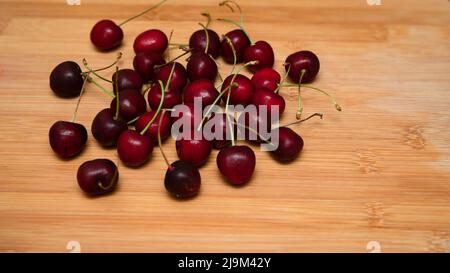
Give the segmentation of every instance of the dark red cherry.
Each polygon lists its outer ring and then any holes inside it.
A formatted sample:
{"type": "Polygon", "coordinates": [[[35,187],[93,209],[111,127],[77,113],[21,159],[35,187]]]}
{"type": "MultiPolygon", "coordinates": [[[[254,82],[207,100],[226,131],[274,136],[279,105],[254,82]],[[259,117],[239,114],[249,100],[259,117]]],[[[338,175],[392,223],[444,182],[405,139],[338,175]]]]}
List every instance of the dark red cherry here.
{"type": "Polygon", "coordinates": [[[206,79],[201,79],[189,83],[186,87],[183,94],[183,99],[184,103],[194,103],[194,98],[201,98],[202,106],[205,107],[212,104],[218,96],[218,92],[212,82],[206,79]]]}
{"type": "MultiPolygon", "coordinates": [[[[170,109],[174,107],[174,106],[182,103],[182,101],[181,92],[177,89],[173,89],[173,91],[170,87],[165,91],[164,100],[162,106],[162,108],[170,109]]],[[[161,100],[162,94],[161,88],[159,83],[154,83],[148,93],[148,102],[150,106],[150,108],[154,110],[158,109],[161,100]]]]}
{"type": "MultiPolygon", "coordinates": [[[[165,140],[170,136],[171,128],[171,119],[170,115],[166,112],[164,112],[161,123],[161,127],[160,132],[161,140],[165,140]]],[[[154,116],[157,111],[151,111],[145,113],[139,117],[135,124],[135,128],[139,132],[143,130],[154,116]]],[[[158,142],[158,126],[161,118],[162,112],[160,112],[149,128],[146,132],[147,135],[151,137],[154,142],[158,142]]]]}
{"type": "Polygon", "coordinates": [[[90,33],[90,37],[91,41],[97,49],[102,50],[109,50],[118,47],[122,42],[124,35],[122,29],[117,24],[110,20],[101,20],[95,24],[90,33]]]}
{"type": "Polygon", "coordinates": [[[303,140],[300,135],[299,135],[291,129],[287,127],[282,127],[273,130],[273,133],[279,133],[279,141],[278,148],[271,153],[276,160],[282,162],[286,162],[291,161],[298,157],[303,148],[304,144],[303,140]]]}
{"type": "Polygon", "coordinates": [[[235,118],[229,115],[229,121],[225,113],[213,113],[211,117],[207,122],[214,122],[211,128],[211,132],[215,135],[219,135],[212,139],[212,143],[214,148],[219,150],[223,148],[231,145],[231,141],[232,137],[230,127],[234,129],[234,137],[237,138],[237,128],[235,118]],[[231,127],[229,122],[232,122],[231,127]]]}
{"type": "MultiPolygon", "coordinates": [[[[254,91],[253,85],[250,80],[245,75],[237,74],[233,81],[238,86],[231,87],[230,104],[234,105],[241,104],[245,106],[249,104],[253,95],[254,91]]],[[[226,78],[222,86],[222,92],[230,85],[234,75],[232,74],[226,78]]],[[[230,89],[223,94],[222,98],[223,102],[227,100],[228,93],[230,89]]]]}
{"type": "Polygon", "coordinates": [[[254,171],[256,163],[256,158],[254,153],[252,149],[247,146],[232,146],[221,149],[217,156],[217,164],[219,169],[221,173],[226,179],[230,183],[234,185],[241,185],[249,181],[254,171]]]}
{"type": "Polygon", "coordinates": [[[160,54],[153,52],[146,52],[138,54],[134,57],[133,63],[133,66],[136,72],[138,72],[141,77],[145,82],[149,81],[153,81],[155,77],[155,66],[161,65],[166,63],[164,59],[160,54]]]}
{"type": "Polygon", "coordinates": [[[79,95],[81,91],[83,84],[84,80],[82,76],[82,71],[78,64],[72,61],[66,61],[57,65],[52,71],[50,75],[50,86],[55,94],[61,97],[74,97],[79,95]]]}
{"type": "MultiPolygon", "coordinates": [[[[185,132],[185,130],[192,130],[196,128],[197,128],[201,121],[201,112],[199,113],[197,119],[199,120],[194,120],[196,119],[195,114],[195,109],[194,104],[190,103],[185,103],[184,106],[187,106],[186,111],[183,111],[179,113],[178,117],[174,117],[174,122],[178,121],[179,120],[183,120],[182,122],[190,125],[190,127],[188,128],[182,128],[182,131],[185,132]]],[[[203,110],[199,109],[198,112],[203,110]]]]}
{"type": "Polygon", "coordinates": [[[142,135],[136,131],[132,130],[125,130],[120,136],[117,143],[117,150],[119,157],[124,164],[128,166],[134,167],[138,167],[142,165],[147,162],[150,158],[153,150],[153,140],[146,134],[142,135]]]}
{"type": "MultiPolygon", "coordinates": [[[[250,45],[250,41],[247,36],[243,31],[239,29],[233,30],[224,35],[229,38],[234,47],[236,54],[237,63],[244,61],[244,55],[245,51],[250,45]]],[[[226,62],[232,64],[234,61],[234,57],[232,48],[226,38],[223,38],[221,42],[221,54],[226,62]]]]}
{"type": "Polygon", "coordinates": [[[174,71],[172,75],[171,81],[169,85],[171,89],[176,89],[181,90],[185,87],[187,80],[187,72],[183,65],[177,62],[173,63],[169,63],[155,69],[156,76],[154,81],[156,82],[159,80],[163,81],[164,86],[166,85],[172,70],[173,64],[175,64],[174,71]]]}
{"type": "Polygon", "coordinates": [[[87,141],[87,131],[85,127],[81,124],[76,123],[72,122],[62,121],[56,121],[51,127],[49,131],[49,140],[51,147],[56,154],[60,157],[65,159],[73,157],[79,154],[84,148],[87,141]]]}
{"type": "Polygon", "coordinates": [[[118,181],[119,175],[118,168],[111,160],[107,159],[94,159],[96,160],[87,161],[82,164],[79,168],[77,174],[77,180],[80,187],[85,193],[92,195],[100,195],[109,193],[113,191],[116,187],[118,181]]]}
{"type": "Polygon", "coordinates": [[[256,111],[257,114],[246,112],[244,112],[239,116],[238,121],[239,124],[238,129],[241,135],[245,133],[245,139],[255,143],[259,143],[263,142],[261,136],[265,139],[269,139],[272,125],[271,117],[268,113],[264,113],[260,111],[256,111]]]}
{"type": "Polygon", "coordinates": [[[209,56],[209,55],[202,52],[197,52],[192,55],[189,59],[187,66],[187,70],[188,76],[190,81],[194,81],[200,79],[207,79],[214,82],[218,73],[218,69],[214,59],[209,56]]]}
{"type": "MultiPolygon", "coordinates": [[[[120,92],[119,97],[119,113],[122,118],[127,122],[133,119],[146,112],[146,102],[144,96],[138,91],[131,89],[127,89],[120,92]]],[[[111,103],[110,107],[115,113],[116,109],[116,98],[114,98],[111,103]]]]}
{"type": "Polygon", "coordinates": [[[197,167],[202,166],[206,161],[211,153],[212,147],[211,142],[205,139],[202,134],[196,139],[193,131],[191,131],[189,137],[184,138],[180,136],[176,143],[176,149],[179,159],[185,161],[189,161],[197,167]]]}
{"type": "Polygon", "coordinates": [[[120,70],[119,70],[113,74],[112,79],[113,90],[116,91],[116,78],[117,80],[117,86],[119,91],[121,91],[127,89],[132,89],[140,91],[142,89],[143,83],[141,76],[135,70],[131,69],[122,69],[120,70]]]}
{"type": "Polygon", "coordinates": [[[166,35],[161,31],[157,29],[150,29],[138,35],[135,40],[133,46],[134,50],[136,54],[143,52],[154,52],[162,55],[168,46],[168,40],[166,35]]]}
{"type": "Polygon", "coordinates": [[[264,68],[272,68],[274,63],[274,53],[272,48],[268,42],[264,41],[257,41],[256,43],[246,48],[244,55],[244,62],[246,63],[252,61],[257,61],[257,64],[247,66],[250,71],[255,72],[260,70],[264,68]]]}
{"type": "MultiPolygon", "coordinates": [[[[276,106],[275,105],[279,107],[279,115],[281,116],[283,113],[285,109],[285,102],[284,98],[280,95],[276,93],[265,88],[257,88],[254,93],[251,100],[251,103],[257,106],[267,106],[267,110],[269,115],[272,115],[272,106],[276,106]]],[[[261,110],[260,108],[257,109],[261,110]]]]}
{"type": "Polygon", "coordinates": [[[201,177],[199,172],[197,168],[192,163],[182,160],[178,160],[171,164],[167,170],[165,176],[164,184],[166,189],[170,194],[176,198],[183,199],[192,197],[198,194],[201,184],[201,177]]]}
{"type": "Polygon", "coordinates": [[[279,84],[281,80],[281,76],[280,75],[277,71],[272,68],[263,68],[255,73],[252,77],[251,79],[253,86],[254,84],[255,89],[260,88],[265,88],[271,90],[269,91],[274,91],[278,88],[278,84],[279,84]]]}
{"type": "Polygon", "coordinates": [[[314,80],[319,71],[320,67],[320,63],[318,58],[313,52],[309,51],[299,51],[288,56],[285,62],[287,64],[285,67],[286,71],[288,71],[290,65],[289,77],[293,82],[298,83],[300,79],[300,75],[303,68],[305,72],[302,79],[302,83],[308,83],[314,80]]]}
{"type": "MultiPolygon", "coordinates": [[[[200,29],[200,30],[195,31],[191,36],[189,40],[189,47],[194,50],[192,51],[195,52],[205,52],[207,41],[206,37],[206,33],[204,29],[200,29]]],[[[218,35],[214,30],[209,29],[207,30],[208,34],[209,42],[208,49],[206,53],[211,55],[213,58],[217,58],[219,56],[220,52],[220,39],[218,35]]]]}
{"type": "Polygon", "coordinates": [[[91,130],[94,137],[101,145],[106,147],[115,146],[119,137],[121,133],[128,129],[127,123],[120,117],[116,119],[115,116],[115,111],[110,108],[106,108],[99,112],[95,117],[92,123],[91,130]]]}

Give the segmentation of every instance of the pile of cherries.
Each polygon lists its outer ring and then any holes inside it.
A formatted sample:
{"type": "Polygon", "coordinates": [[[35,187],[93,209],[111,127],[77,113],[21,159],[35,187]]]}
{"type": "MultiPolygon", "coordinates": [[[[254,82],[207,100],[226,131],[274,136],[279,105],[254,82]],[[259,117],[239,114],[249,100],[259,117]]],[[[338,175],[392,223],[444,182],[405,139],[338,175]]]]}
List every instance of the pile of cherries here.
{"type": "MultiPolygon", "coordinates": [[[[285,100],[279,93],[282,87],[298,87],[298,102],[297,120],[287,125],[273,128],[270,120],[259,115],[246,115],[244,125],[256,121],[259,127],[265,126],[279,135],[279,145],[271,154],[276,161],[285,162],[294,160],[303,149],[303,139],[288,126],[322,114],[315,114],[305,119],[301,119],[302,106],[300,92],[302,86],[329,96],[337,110],[342,110],[334,99],[325,92],[313,86],[302,85],[313,81],[318,73],[320,66],[318,57],[312,51],[298,51],[288,56],[284,64],[286,72],[284,79],[273,68],[275,57],[271,45],[265,41],[253,42],[243,27],[243,15],[239,5],[230,0],[226,0],[219,5],[238,9],[241,16],[240,23],[223,18],[218,20],[231,23],[239,27],[220,37],[215,31],[209,28],[211,17],[207,13],[201,14],[208,18],[208,23],[191,35],[188,44],[172,44],[163,31],[156,29],[144,31],[135,38],[133,46],[135,53],[132,69],[118,69],[117,65],[122,54],[109,66],[98,69],[91,68],[87,61],[83,60],[84,71],[74,61],[66,61],[56,66],[50,74],[50,86],[56,95],[66,98],[78,96],[78,100],[72,121],[58,121],[51,126],[49,136],[51,148],[60,158],[69,159],[81,153],[87,143],[88,133],[84,125],[75,122],[77,110],[86,84],[94,84],[111,97],[111,104],[94,116],[90,132],[102,147],[117,147],[117,153],[123,164],[132,167],[141,167],[150,159],[155,145],[158,145],[168,166],[164,180],[166,190],[175,198],[188,198],[196,195],[200,190],[201,180],[199,169],[207,160],[213,149],[218,149],[217,166],[224,178],[232,185],[242,185],[249,181],[254,173],[256,162],[255,152],[247,145],[234,145],[238,129],[249,133],[249,126],[239,127],[234,116],[226,111],[228,105],[244,105],[267,106],[269,115],[273,107],[277,106],[281,116],[286,108],[285,100]],[[179,160],[169,163],[163,151],[161,143],[170,136],[173,122],[182,119],[190,119],[191,128],[184,128],[191,136],[203,125],[204,121],[214,119],[220,127],[211,129],[223,131],[223,138],[208,140],[201,134],[200,138],[177,137],[175,145],[179,160]],[[194,99],[200,100],[204,107],[223,104],[226,112],[202,116],[202,121],[194,123],[194,99]],[[222,81],[216,60],[221,56],[226,63],[234,65],[231,74],[222,81]],[[169,61],[165,61],[164,54],[168,47],[176,47],[184,51],[181,55],[169,61]],[[174,118],[168,113],[181,104],[186,105],[188,110],[174,118]],[[101,72],[113,67],[117,68],[111,79],[100,76],[101,72]],[[189,54],[186,67],[175,60],[189,54]],[[112,93],[95,80],[101,80],[111,84],[112,93]],[[244,68],[253,73],[251,79],[240,73],[244,68]],[[288,77],[293,83],[284,83],[288,77]]],[[[119,179],[118,167],[110,159],[96,159],[84,163],[78,168],[77,178],[80,188],[89,195],[100,195],[114,191],[119,179]]],[[[163,4],[165,0],[118,25],[110,20],[102,20],[96,23],[90,33],[91,42],[100,51],[110,51],[120,46],[124,37],[121,26],[135,18],[163,4]]],[[[261,143],[269,140],[259,137],[252,142],[261,143]]]]}

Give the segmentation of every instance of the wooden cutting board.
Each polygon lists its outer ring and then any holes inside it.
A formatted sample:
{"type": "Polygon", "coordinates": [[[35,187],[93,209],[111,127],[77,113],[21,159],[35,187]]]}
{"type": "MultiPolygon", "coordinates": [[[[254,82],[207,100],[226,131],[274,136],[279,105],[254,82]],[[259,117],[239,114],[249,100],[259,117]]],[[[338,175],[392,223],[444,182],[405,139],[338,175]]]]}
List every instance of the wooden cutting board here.
{"type": "MultiPolygon", "coordinates": [[[[143,10],[151,1],[81,0],[81,6],[68,6],[64,0],[1,1],[0,8],[0,251],[67,252],[71,249],[86,252],[114,251],[147,252],[311,252],[340,251],[347,252],[449,252],[450,247],[450,5],[448,0],[380,0],[381,5],[368,5],[366,0],[284,1],[240,1],[245,13],[246,28],[253,38],[269,41],[275,49],[277,69],[281,72],[286,55],[302,49],[315,51],[321,60],[320,76],[313,84],[334,94],[343,108],[342,113],[336,112],[326,98],[304,89],[304,113],[324,112],[324,118],[293,127],[305,139],[305,148],[300,158],[292,164],[280,164],[254,146],[257,156],[256,174],[248,185],[240,188],[230,187],[221,177],[215,164],[216,150],[201,171],[203,187],[198,198],[183,202],[172,199],[165,192],[163,181],[166,167],[157,148],[149,164],[139,169],[131,169],[120,164],[115,149],[101,149],[90,133],[86,150],[73,160],[63,161],[55,157],[48,144],[48,129],[57,120],[70,119],[77,99],[58,99],[49,88],[48,77],[54,65],[66,60],[80,61],[85,57],[96,68],[112,63],[116,53],[98,53],[89,42],[89,30],[98,19],[111,18],[118,22],[143,10]],[[98,198],[86,198],[76,184],[76,170],[83,161],[104,157],[119,162],[120,186],[114,194],[98,198]]],[[[125,37],[121,67],[132,67],[134,36],[147,29],[158,28],[169,34],[174,29],[173,41],[185,43],[193,31],[199,29],[200,13],[207,10],[215,17],[238,17],[215,1],[199,0],[170,0],[162,8],[124,26],[125,37]]],[[[88,86],[77,119],[89,129],[96,113],[109,105],[111,99],[93,86],[88,86]]],[[[296,90],[283,89],[282,93],[288,103],[283,122],[295,120],[296,90]]],[[[163,145],[171,161],[178,159],[171,139],[163,145]]],[[[220,35],[233,28],[227,23],[213,22],[212,26],[220,35]]],[[[229,74],[230,66],[219,63],[222,74],[229,74]]],[[[170,50],[169,56],[178,56],[177,50],[170,50]]],[[[113,70],[103,74],[110,78],[113,70]]]]}

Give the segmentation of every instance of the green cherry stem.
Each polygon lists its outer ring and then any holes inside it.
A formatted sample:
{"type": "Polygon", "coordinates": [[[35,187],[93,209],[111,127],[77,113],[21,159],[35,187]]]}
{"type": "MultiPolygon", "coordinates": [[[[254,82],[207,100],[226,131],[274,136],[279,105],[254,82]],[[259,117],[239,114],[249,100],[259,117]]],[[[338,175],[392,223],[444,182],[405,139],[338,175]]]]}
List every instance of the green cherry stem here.
{"type": "Polygon", "coordinates": [[[275,128],[271,128],[274,129],[284,127],[288,127],[288,126],[301,123],[306,121],[316,116],[320,117],[320,119],[323,119],[323,114],[321,113],[315,113],[306,118],[289,123],[285,124],[286,125],[279,126],[275,128]]]}
{"type": "Polygon", "coordinates": [[[91,83],[92,83],[97,87],[103,92],[113,98],[115,97],[114,94],[109,91],[102,86],[98,83],[91,77],[88,77],[88,82],[91,83]]]}
{"type": "Polygon", "coordinates": [[[118,25],[119,26],[121,26],[132,20],[137,18],[154,9],[161,5],[168,0],[163,0],[153,6],[136,15],[132,17],[127,19],[118,25]]]}
{"type": "Polygon", "coordinates": [[[86,59],[83,59],[83,65],[84,65],[87,70],[88,68],[88,72],[91,73],[97,77],[107,82],[112,83],[112,81],[107,79],[100,75],[95,71],[91,68],[90,68],[86,59]]]}
{"type": "Polygon", "coordinates": [[[227,6],[233,13],[234,11],[234,10],[230,3],[235,5],[237,8],[240,14],[240,22],[238,23],[230,19],[220,18],[216,20],[227,22],[232,24],[240,28],[245,34],[248,38],[250,42],[250,44],[254,44],[251,38],[245,30],[243,26],[244,24],[244,14],[240,6],[234,1],[230,0],[227,0],[220,3],[219,6],[227,6]]]}
{"type": "Polygon", "coordinates": [[[234,74],[233,73],[236,67],[237,59],[236,51],[232,42],[230,38],[226,36],[223,37],[227,40],[226,41],[230,46],[232,50],[233,56],[233,64],[232,69],[230,73],[230,74],[234,74]]]}
{"type": "Polygon", "coordinates": [[[201,15],[207,18],[207,22],[206,23],[205,28],[208,28],[212,20],[210,14],[208,12],[204,12],[202,13],[201,14],[201,15]]]}
{"type": "Polygon", "coordinates": [[[296,119],[299,120],[300,120],[303,109],[301,97],[301,85],[302,79],[306,71],[305,69],[302,69],[300,73],[300,77],[298,85],[298,107],[296,115],[296,119]]]}
{"type": "MultiPolygon", "coordinates": [[[[118,120],[119,116],[119,95],[118,80],[115,81],[116,97],[116,111],[114,119],[117,120],[118,120]]],[[[116,73],[118,79],[118,66],[116,66],[116,73]]]]}
{"type": "Polygon", "coordinates": [[[207,54],[208,54],[209,44],[210,40],[209,39],[209,35],[207,27],[201,23],[198,24],[203,28],[203,29],[205,33],[206,41],[206,45],[204,53],[207,54]]]}
{"type": "Polygon", "coordinates": [[[273,92],[277,93],[279,92],[281,87],[285,82],[286,81],[291,68],[291,65],[289,64],[285,64],[289,67],[288,68],[282,80],[275,91],[273,92]]]}
{"type": "Polygon", "coordinates": [[[84,91],[88,77],[89,77],[89,72],[84,78],[84,79],[80,92],[76,106],[72,117],[71,122],[75,122],[78,110],[81,100],[82,96],[84,93],[84,91]]]}
{"type": "Polygon", "coordinates": [[[231,92],[231,91],[227,93],[227,98],[225,106],[225,113],[227,120],[227,122],[229,126],[231,137],[232,146],[235,146],[234,133],[234,131],[231,122],[232,122],[228,114],[228,109],[229,103],[231,92]]]}
{"type": "MultiPolygon", "coordinates": [[[[341,111],[342,111],[342,107],[338,104],[335,98],[328,93],[323,90],[313,86],[309,85],[302,85],[303,88],[307,88],[313,90],[322,94],[329,98],[336,110],[341,111]]],[[[280,85],[280,87],[291,87],[298,86],[295,84],[282,84],[284,85],[280,85]]]]}
{"type": "Polygon", "coordinates": [[[140,116],[137,117],[127,122],[127,125],[130,125],[137,121],[140,117],[140,116]]]}
{"type": "Polygon", "coordinates": [[[162,112],[162,114],[159,120],[158,125],[157,133],[158,145],[162,155],[168,167],[169,168],[170,168],[170,164],[162,148],[162,143],[161,139],[160,130],[162,123],[163,117],[165,113],[166,109],[163,109],[162,112]]]}
{"type": "MultiPolygon", "coordinates": [[[[82,72],[82,74],[93,73],[93,72],[97,72],[109,69],[110,68],[117,64],[120,60],[122,56],[122,54],[120,51],[117,55],[116,60],[111,64],[105,67],[97,69],[89,69],[88,71],[82,72]]],[[[83,63],[84,65],[84,60],[83,63]]]]}

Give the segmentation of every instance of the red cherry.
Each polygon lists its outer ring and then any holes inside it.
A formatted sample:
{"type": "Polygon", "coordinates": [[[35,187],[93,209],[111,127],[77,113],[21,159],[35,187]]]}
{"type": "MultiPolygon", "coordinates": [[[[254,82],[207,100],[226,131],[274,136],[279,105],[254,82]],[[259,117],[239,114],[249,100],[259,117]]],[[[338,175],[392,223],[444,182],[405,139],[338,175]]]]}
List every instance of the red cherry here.
{"type": "Polygon", "coordinates": [[[170,165],[167,170],[165,176],[164,184],[167,191],[173,196],[180,199],[190,198],[198,194],[201,184],[201,178],[200,174],[198,170],[192,163],[182,160],[178,160],[170,165]]]}
{"type": "Polygon", "coordinates": [[[117,80],[117,86],[119,91],[121,91],[127,89],[132,89],[140,91],[142,89],[143,83],[141,76],[135,70],[131,69],[122,69],[120,70],[119,70],[113,74],[112,79],[113,90],[116,91],[116,78],[117,80]]]}
{"type": "Polygon", "coordinates": [[[148,161],[151,156],[153,149],[153,142],[151,138],[147,135],[143,135],[133,130],[125,130],[120,136],[117,143],[117,150],[119,157],[124,164],[128,166],[134,167],[138,167],[142,165],[148,161]]]}
{"type": "Polygon", "coordinates": [[[251,79],[253,86],[254,84],[255,89],[260,88],[266,88],[270,90],[271,91],[275,91],[278,87],[278,85],[281,81],[281,77],[279,73],[275,70],[272,68],[263,68],[255,73],[252,77],[251,79]]]}
{"type": "Polygon", "coordinates": [[[299,51],[288,56],[286,60],[286,64],[285,68],[287,72],[289,69],[289,78],[296,83],[299,83],[302,70],[306,71],[305,72],[302,78],[302,83],[308,83],[314,80],[319,71],[320,67],[320,63],[318,58],[313,52],[309,51],[299,51]]]}
{"type": "Polygon", "coordinates": [[[166,63],[164,59],[160,54],[153,52],[145,52],[143,53],[138,54],[134,57],[133,64],[134,68],[139,74],[144,81],[153,81],[155,78],[155,66],[164,64],[166,63]]]}
{"type": "Polygon", "coordinates": [[[154,52],[162,55],[168,46],[168,40],[166,35],[161,31],[157,29],[150,29],[138,35],[135,40],[133,46],[134,50],[136,54],[143,52],[154,52]]]}
{"type": "Polygon", "coordinates": [[[228,114],[229,121],[225,113],[213,113],[211,117],[207,122],[213,122],[214,125],[211,128],[211,132],[214,134],[221,132],[223,133],[217,138],[213,138],[212,143],[214,148],[219,150],[223,148],[227,147],[231,145],[231,137],[232,139],[231,132],[229,122],[230,120],[232,123],[232,127],[234,131],[234,137],[238,136],[237,135],[237,128],[235,118],[228,114]]]}
{"type": "MultiPolygon", "coordinates": [[[[229,38],[235,50],[236,54],[236,62],[238,63],[244,61],[244,53],[246,48],[250,46],[250,41],[244,31],[238,29],[233,30],[224,35],[229,38]]],[[[232,64],[234,61],[234,56],[232,48],[226,38],[223,38],[221,42],[221,54],[226,62],[232,64]]]]}
{"type": "Polygon", "coordinates": [[[97,195],[106,194],[112,192],[116,187],[118,181],[119,175],[118,168],[111,160],[107,159],[94,159],[96,160],[87,161],[82,164],[79,168],[77,172],[77,180],[80,187],[85,193],[92,195],[97,195]]]}
{"type": "Polygon", "coordinates": [[[80,95],[84,80],[82,75],[82,71],[78,64],[72,61],[66,61],[57,65],[52,71],[50,75],[50,86],[53,92],[57,95],[61,97],[72,97],[80,95]]]}
{"type": "Polygon", "coordinates": [[[201,116],[199,115],[197,122],[195,119],[195,108],[193,103],[186,103],[183,105],[187,106],[186,111],[184,111],[180,112],[178,117],[174,117],[174,122],[184,119],[182,120],[186,120],[181,122],[185,123],[189,123],[191,127],[187,128],[182,128],[183,133],[187,130],[192,130],[197,128],[201,121],[201,116]]]}
{"type": "Polygon", "coordinates": [[[274,129],[272,133],[278,133],[279,137],[279,144],[276,150],[271,152],[275,159],[281,162],[286,162],[291,161],[298,157],[303,148],[304,144],[303,140],[300,135],[299,135],[291,129],[287,127],[279,127],[281,128],[274,129]]]}
{"type": "Polygon", "coordinates": [[[200,79],[208,79],[211,81],[215,81],[218,71],[217,65],[213,59],[209,55],[202,52],[197,52],[190,57],[187,66],[187,71],[190,81],[194,81],[200,79]]]}
{"type": "Polygon", "coordinates": [[[256,43],[246,48],[244,55],[244,62],[246,63],[252,61],[257,61],[257,64],[247,66],[250,71],[255,72],[260,70],[264,68],[272,68],[274,63],[274,53],[272,48],[268,42],[264,41],[257,41],[256,43]]]}
{"type": "Polygon", "coordinates": [[[177,62],[173,63],[169,63],[155,69],[156,73],[155,80],[156,83],[159,79],[160,80],[166,85],[172,70],[173,64],[175,64],[174,70],[172,76],[170,84],[169,83],[170,88],[175,89],[181,90],[185,87],[187,80],[187,74],[186,70],[183,65],[177,62]]]}
{"type": "Polygon", "coordinates": [[[97,49],[104,51],[105,50],[109,50],[118,47],[122,42],[124,34],[120,26],[110,20],[101,20],[95,24],[91,31],[90,36],[91,42],[95,45],[97,49]]]}
{"type": "MultiPolygon", "coordinates": [[[[204,29],[200,29],[200,30],[195,31],[191,36],[189,40],[189,46],[195,53],[198,52],[205,52],[207,42],[205,30],[204,29]]],[[[220,39],[218,35],[214,30],[208,29],[207,28],[209,42],[208,49],[206,53],[211,55],[213,58],[217,58],[219,56],[220,52],[220,39]]]]}
{"type": "Polygon", "coordinates": [[[251,103],[257,106],[267,106],[267,110],[269,115],[272,115],[272,106],[277,105],[279,108],[279,115],[281,116],[285,109],[285,102],[284,98],[280,95],[269,90],[265,88],[257,88],[255,92],[252,97],[251,103]]]}
{"type": "MultiPolygon", "coordinates": [[[[165,92],[162,108],[170,109],[177,105],[182,103],[182,100],[181,93],[178,89],[174,89],[172,90],[169,86],[165,92]]],[[[158,107],[160,103],[162,95],[162,92],[161,87],[159,83],[154,83],[156,84],[153,84],[149,92],[148,93],[148,101],[150,108],[154,110],[158,109],[158,107]]]]}
{"type": "Polygon", "coordinates": [[[91,131],[95,139],[103,146],[107,147],[116,145],[118,139],[121,133],[128,129],[127,123],[120,117],[116,119],[115,116],[115,111],[110,108],[106,108],[99,112],[95,117],[92,123],[91,131]]]}
{"type": "Polygon", "coordinates": [[[81,124],[76,123],[72,122],[62,121],[56,121],[52,126],[49,131],[49,140],[51,147],[56,154],[62,158],[67,159],[75,156],[79,154],[84,148],[87,141],[87,132],[85,127],[81,124]]]}
{"type": "MultiPolygon", "coordinates": [[[[127,89],[120,92],[119,99],[119,113],[122,118],[126,121],[132,120],[140,115],[145,112],[147,107],[145,99],[143,95],[138,91],[131,89],[127,89]]],[[[111,103],[110,108],[116,113],[116,98],[114,98],[111,103]]]]}
{"type": "Polygon", "coordinates": [[[234,185],[241,185],[249,181],[254,171],[256,163],[256,158],[254,153],[252,149],[247,146],[232,146],[221,149],[217,156],[217,164],[220,171],[227,181],[234,185]]]}
{"type": "MultiPolygon", "coordinates": [[[[233,105],[241,104],[245,106],[249,104],[253,95],[254,89],[252,84],[250,80],[245,76],[238,73],[232,82],[238,85],[231,88],[231,92],[230,97],[230,104],[233,105]]],[[[226,78],[222,86],[222,91],[229,87],[234,76],[233,74],[226,78]]],[[[228,93],[230,90],[228,90],[223,94],[222,98],[225,102],[227,99],[228,93]]]]}
{"type": "Polygon", "coordinates": [[[179,159],[185,161],[189,161],[197,167],[199,167],[205,163],[211,152],[212,148],[211,142],[205,139],[202,134],[201,139],[195,139],[193,130],[190,133],[190,137],[187,138],[179,137],[176,142],[176,149],[179,159]]]}
{"type": "Polygon", "coordinates": [[[204,79],[200,79],[189,83],[184,91],[183,95],[183,99],[184,103],[194,103],[194,98],[201,98],[202,106],[205,107],[212,104],[218,96],[219,94],[214,85],[211,81],[204,79]]]}
{"type": "MultiPolygon", "coordinates": [[[[170,115],[166,112],[164,112],[161,122],[160,135],[162,140],[166,139],[170,136],[171,128],[171,119],[170,115]]],[[[151,111],[145,113],[139,117],[135,124],[136,131],[142,131],[147,125],[154,116],[157,111],[151,111]]],[[[154,142],[158,142],[158,128],[162,113],[160,111],[154,121],[146,132],[147,135],[151,137],[154,142]]]]}
{"type": "Polygon", "coordinates": [[[271,116],[267,114],[267,115],[257,110],[257,114],[252,114],[245,112],[239,116],[238,121],[239,124],[245,126],[239,126],[238,129],[242,135],[242,130],[245,135],[245,139],[250,141],[254,143],[259,143],[263,142],[261,136],[267,139],[271,137],[268,135],[271,131],[272,123],[271,116]],[[251,130],[247,128],[253,129],[251,130]]]}

